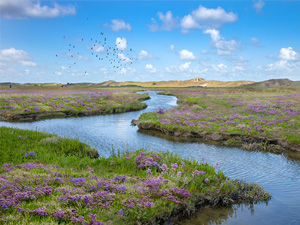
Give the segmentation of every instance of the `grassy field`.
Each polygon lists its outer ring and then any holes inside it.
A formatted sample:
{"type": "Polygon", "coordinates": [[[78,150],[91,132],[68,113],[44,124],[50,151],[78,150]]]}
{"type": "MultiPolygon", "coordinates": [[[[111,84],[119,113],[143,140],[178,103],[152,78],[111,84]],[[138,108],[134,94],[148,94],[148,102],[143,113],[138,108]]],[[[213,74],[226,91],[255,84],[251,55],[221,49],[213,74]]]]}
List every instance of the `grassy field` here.
{"type": "MultiPolygon", "coordinates": [[[[245,137],[250,136],[254,137],[279,138],[284,142],[285,139],[288,143],[300,144],[300,93],[298,88],[230,88],[209,88],[201,89],[168,89],[162,94],[174,95],[178,97],[178,106],[169,110],[159,109],[155,112],[144,113],[140,116],[138,124],[141,127],[146,124],[155,126],[174,132],[179,132],[186,131],[191,133],[214,134],[216,131],[219,135],[215,134],[215,139],[222,139],[222,134],[233,135],[237,135],[245,137]]],[[[236,143],[236,140],[232,139],[227,143],[236,143]]],[[[259,143],[263,146],[270,143],[259,143]]],[[[245,144],[244,148],[247,148],[247,144],[245,144]]]]}
{"type": "Polygon", "coordinates": [[[140,95],[133,92],[122,89],[115,90],[109,89],[105,89],[77,88],[45,87],[32,87],[8,88],[2,88],[0,91],[0,118],[3,120],[13,121],[30,120],[38,120],[47,118],[73,116],[81,116],[116,113],[143,109],[147,104],[140,102],[149,98],[147,94],[140,95]]]}
{"type": "Polygon", "coordinates": [[[96,150],[76,140],[64,138],[37,131],[27,131],[10,128],[0,127],[0,221],[9,224],[102,224],[146,224],[150,223],[160,224],[169,219],[172,214],[183,214],[187,215],[194,211],[196,203],[204,205],[227,204],[234,202],[247,202],[266,201],[270,198],[269,194],[256,184],[248,184],[235,180],[231,180],[218,170],[218,164],[211,166],[204,162],[184,159],[169,153],[140,150],[131,152],[112,152],[110,158],[99,158],[96,150]]]}

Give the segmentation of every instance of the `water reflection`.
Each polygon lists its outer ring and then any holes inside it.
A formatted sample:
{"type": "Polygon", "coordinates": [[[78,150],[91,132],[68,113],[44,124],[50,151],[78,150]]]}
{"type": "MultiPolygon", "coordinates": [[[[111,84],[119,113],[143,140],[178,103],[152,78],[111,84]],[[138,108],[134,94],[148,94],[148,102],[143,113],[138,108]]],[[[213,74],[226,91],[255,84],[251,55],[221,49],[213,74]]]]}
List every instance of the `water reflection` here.
{"type": "MultiPolygon", "coordinates": [[[[208,207],[199,209],[196,215],[191,216],[191,218],[187,219],[179,220],[176,222],[180,225],[187,225],[185,224],[194,225],[200,225],[198,224],[206,225],[210,225],[231,224],[248,224],[246,223],[234,223],[234,221],[237,221],[241,216],[241,212],[250,215],[252,218],[255,214],[255,206],[252,202],[248,204],[236,204],[229,206],[221,206],[210,208],[208,207]]],[[[266,205],[267,207],[267,203],[262,203],[266,205]]]]}

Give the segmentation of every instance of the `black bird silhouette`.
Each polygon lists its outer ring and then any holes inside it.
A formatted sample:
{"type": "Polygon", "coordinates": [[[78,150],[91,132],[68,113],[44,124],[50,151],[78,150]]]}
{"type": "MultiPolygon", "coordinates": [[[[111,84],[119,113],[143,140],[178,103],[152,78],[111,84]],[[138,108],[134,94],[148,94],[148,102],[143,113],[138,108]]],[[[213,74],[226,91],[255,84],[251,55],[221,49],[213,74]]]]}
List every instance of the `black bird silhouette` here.
{"type": "Polygon", "coordinates": [[[105,33],[101,32],[101,36],[102,35],[105,33]]]}

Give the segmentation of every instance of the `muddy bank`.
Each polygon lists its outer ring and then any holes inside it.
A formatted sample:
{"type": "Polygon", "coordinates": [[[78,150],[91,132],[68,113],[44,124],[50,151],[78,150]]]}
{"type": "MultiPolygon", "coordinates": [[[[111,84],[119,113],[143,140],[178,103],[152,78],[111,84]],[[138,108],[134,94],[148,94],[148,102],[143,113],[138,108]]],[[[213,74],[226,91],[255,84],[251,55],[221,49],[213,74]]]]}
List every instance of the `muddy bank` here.
{"type": "Polygon", "coordinates": [[[14,114],[0,115],[0,120],[4,121],[13,122],[29,122],[47,119],[56,118],[77,117],[89,116],[98,115],[114,114],[126,112],[135,111],[141,110],[147,108],[147,106],[145,103],[139,108],[129,108],[117,107],[109,111],[83,111],[79,112],[70,110],[56,111],[34,112],[36,113],[22,112],[14,114]]]}
{"type": "Polygon", "coordinates": [[[247,150],[265,150],[273,152],[282,152],[287,150],[296,151],[300,152],[300,144],[290,143],[286,140],[281,138],[277,138],[258,136],[251,136],[236,134],[225,134],[217,132],[209,132],[205,131],[199,132],[192,132],[178,129],[170,130],[165,128],[158,125],[147,123],[142,123],[138,121],[132,122],[137,125],[139,129],[148,130],[157,130],[162,132],[166,134],[178,137],[185,137],[200,138],[206,141],[208,140],[215,141],[222,144],[236,147],[240,147],[247,150]]]}
{"type": "Polygon", "coordinates": [[[199,193],[198,196],[194,196],[193,204],[189,205],[181,205],[174,208],[171,213],[168,213],[162,216],[156,218],[148,224],[154,225],[157,224],[176,225],[178,220],[185,218],[190,218],[194,214],[200,209],[205,207],[226,206],[233,204],[244,203],[250,203],[267,202],[271,199],[271,195],[268,195],[266,191],[261,187],[256,184],[250,184],[240,180],[237,184],[237,190],[230,195],[222,196],[215,196],[208,194],[199,193]]]}

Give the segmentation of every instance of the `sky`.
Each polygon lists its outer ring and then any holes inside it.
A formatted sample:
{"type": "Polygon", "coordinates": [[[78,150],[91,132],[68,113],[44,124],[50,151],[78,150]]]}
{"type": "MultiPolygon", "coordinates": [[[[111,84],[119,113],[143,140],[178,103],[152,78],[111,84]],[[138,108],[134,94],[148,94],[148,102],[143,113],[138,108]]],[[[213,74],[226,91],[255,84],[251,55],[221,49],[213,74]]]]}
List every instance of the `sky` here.
{"type": "Polygon", "coordinates": [[[121,1],[95,0],[91,1],[51,0],[44,1],[28,0],[0,0],[0,82],[35,83],[67,83],[90,82],[98,83],[109,80],[122,81],[142,81],[187,80],[199,77],[208,80],[232,81],[239,80],[261,81],[269,79],[287,78],[293,80],[300,80],[300,1],[270,1],[264,0],[242,1],[121,1]]]}

